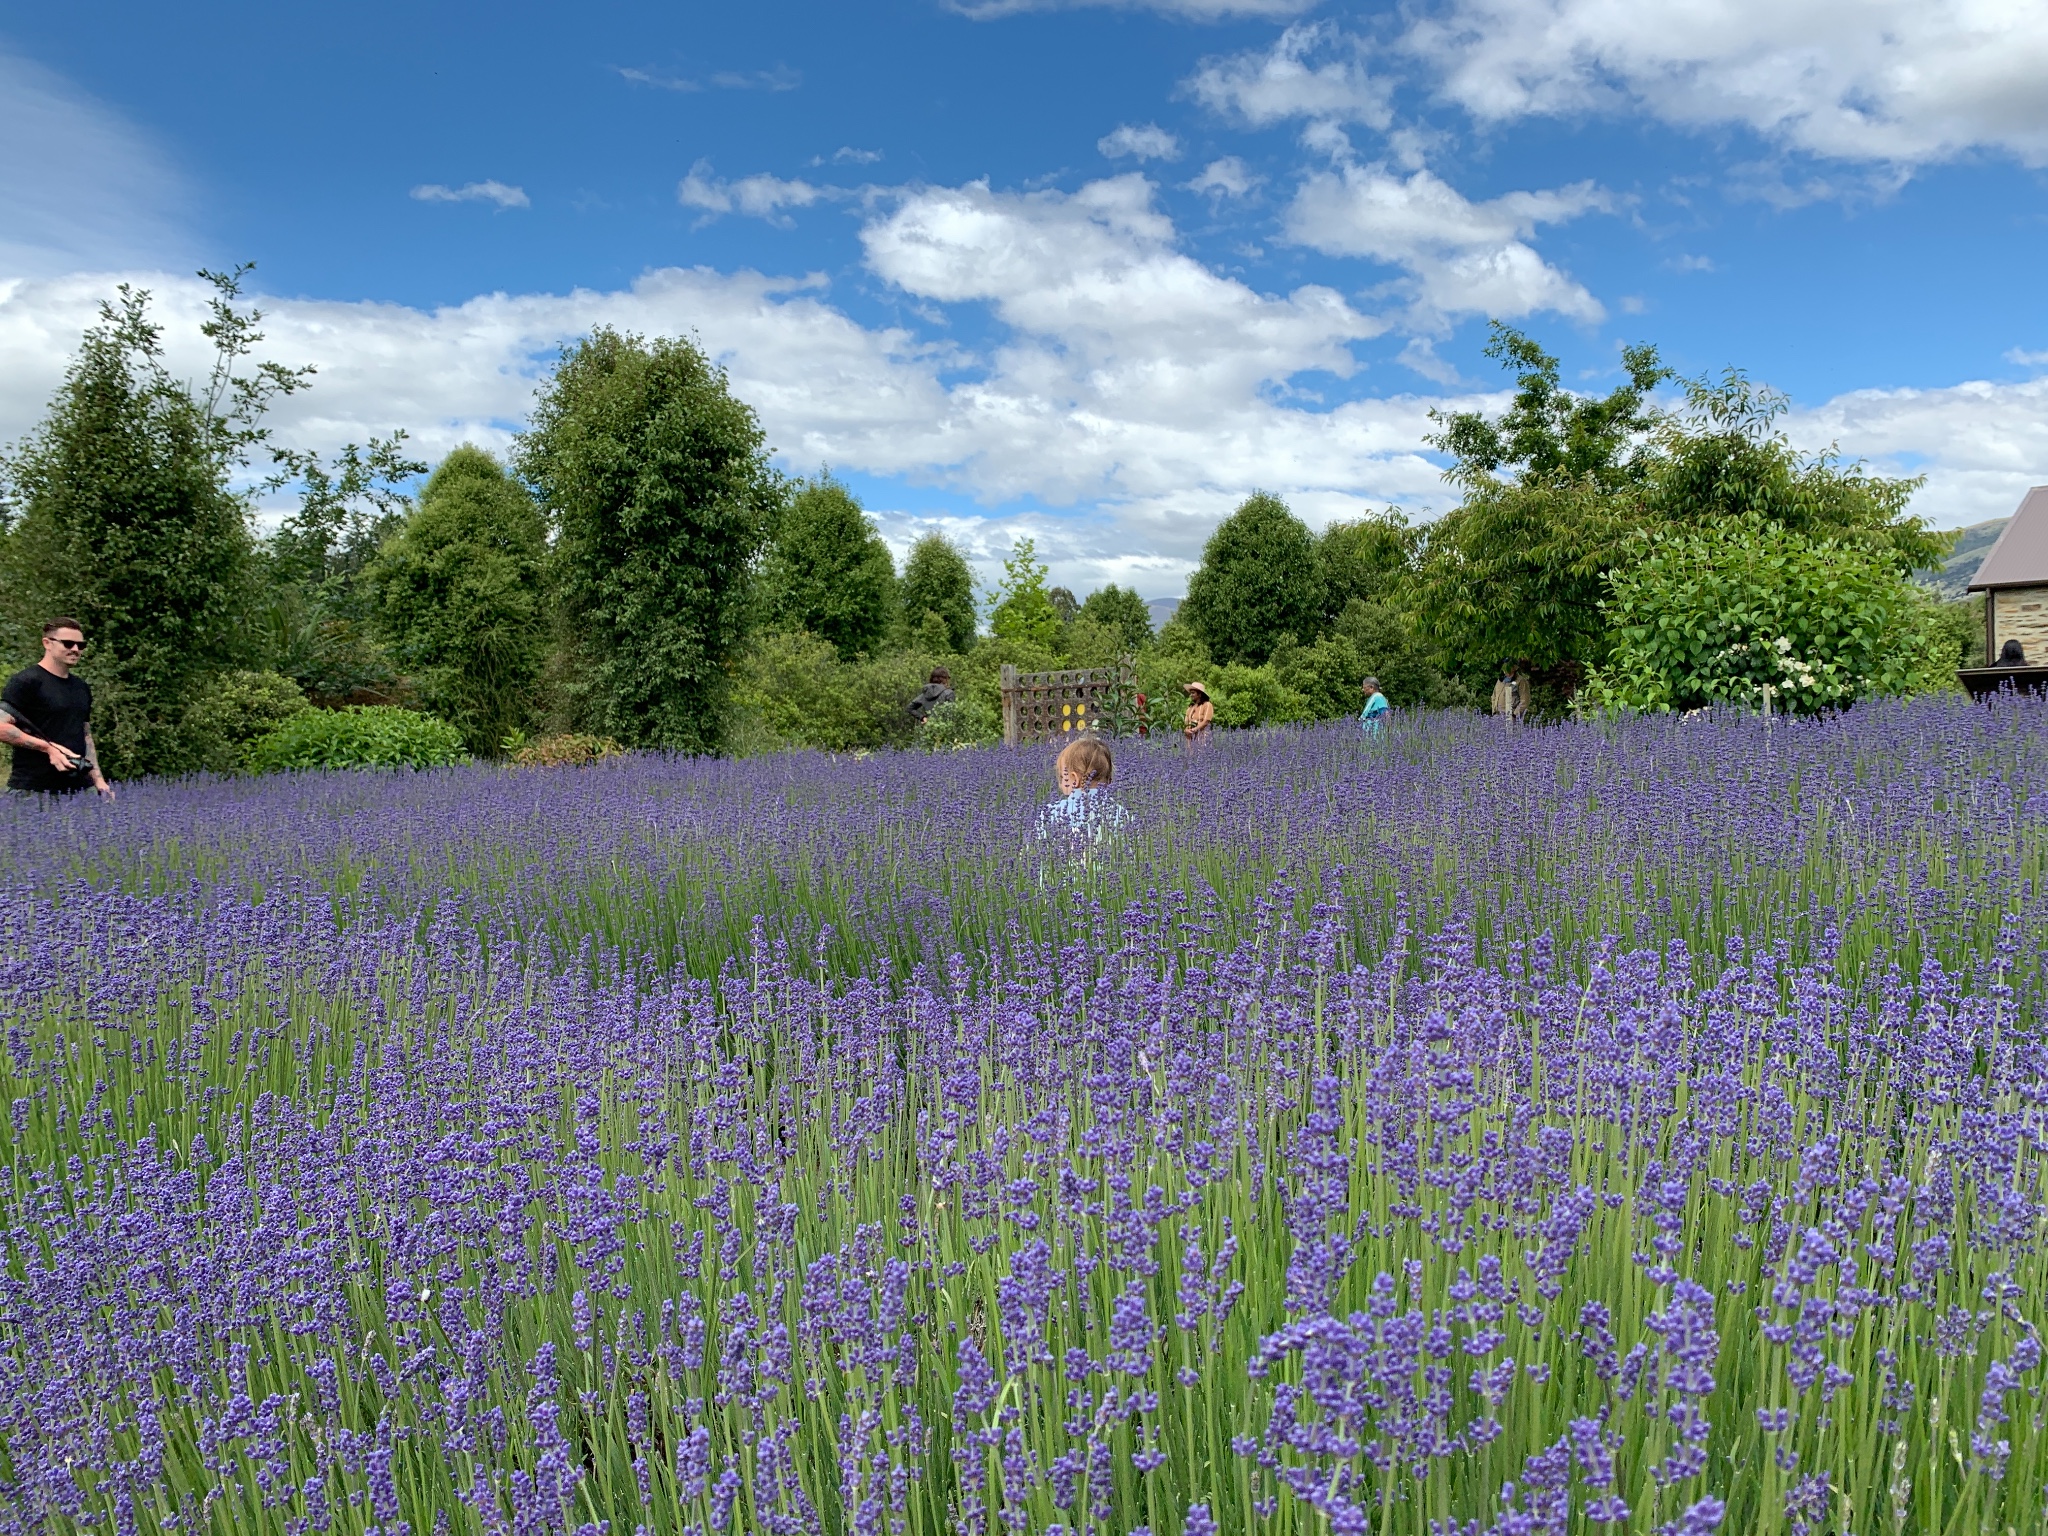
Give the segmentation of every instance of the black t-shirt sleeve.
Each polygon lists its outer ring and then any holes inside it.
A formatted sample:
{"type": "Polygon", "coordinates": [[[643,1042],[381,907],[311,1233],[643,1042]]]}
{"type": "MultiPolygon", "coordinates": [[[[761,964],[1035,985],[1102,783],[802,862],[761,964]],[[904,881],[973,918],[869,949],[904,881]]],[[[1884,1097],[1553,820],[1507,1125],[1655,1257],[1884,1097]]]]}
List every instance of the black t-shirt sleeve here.
{"type": "Polygon", "coordinates": [[[19,724],[23,724],[33,733],[34,727],[30,723],[39,710],[39,703],[34,686],[34,680],[26,670],[12,675],[0,691],[0,703],[4,703],[10,716],[19,724]]]}

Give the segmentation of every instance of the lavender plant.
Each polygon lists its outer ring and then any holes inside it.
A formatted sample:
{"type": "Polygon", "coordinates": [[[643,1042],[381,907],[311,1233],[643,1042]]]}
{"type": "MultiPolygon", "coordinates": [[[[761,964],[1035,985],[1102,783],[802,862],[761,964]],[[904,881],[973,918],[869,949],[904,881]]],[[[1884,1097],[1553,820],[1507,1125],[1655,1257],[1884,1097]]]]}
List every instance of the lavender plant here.
{"type": "Polygon", "coordinates": [[[639,757],[563,772],[482,768],[137,786],[112,807],[12,805],[0,825],[8,1179],[0,1187],[0,1530],[26,1531],[1099,1533],[1924,1532],[2043,1529],[2043,867],[2044,706],[1869,706],[1824,722],[1646,721],[1506,734],[1479,718],[1423,717],[1375,743],[1340,728],[1242,735],[1203,755],[1121,751],[1116,786],[1133,820],[1111,855],[1065,860],[1028,837],[1048,764],[1002,752],[720,762],[639,757]]]}

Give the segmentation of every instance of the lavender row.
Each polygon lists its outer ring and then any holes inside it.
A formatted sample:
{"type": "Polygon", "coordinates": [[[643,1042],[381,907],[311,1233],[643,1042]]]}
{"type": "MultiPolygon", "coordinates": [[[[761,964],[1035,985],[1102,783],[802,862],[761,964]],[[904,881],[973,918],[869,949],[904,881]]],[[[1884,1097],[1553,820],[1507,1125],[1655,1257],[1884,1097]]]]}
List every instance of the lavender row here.
{"type": "Polygon", "coordinates": [[[1013,933],[1050,943],[1086,939],[1070,902],[1076,888],[1113,915],[1151,890],[1184,893],[1223,939],[1238,936],[1257,896],[1284,877],[1310,902],[1341,899],[1365,946],[1386,944],[1397,908],[1422,932],[1458,915],[1484,944],[1542,933],[1575,948],[1605,939],[1657,948],[1678,937],[1711,960],[1730,939],[1789,939],[1798,951],[1834,922],[1854,962],[1882,944],[1911,972],[1921,942],[1947,943],[1946,965],[1987,947],[1999,919],[2039,880],[2048,746],[2042,704],[2021,699],[1986,708],[1931,698],[1810,723],[1644,719],[1610,727],[1508,732],[1474,715],[1417,716],[1378,743],[1343,728],[1235,733],[1194,758],[1158,741],[1120,744],[1116,790],[1136,828],[1114,858],[1052,879],[1033,849],[1033,816],[1051,792],[1050,761],[1035,752],[835,757],[813,754],[730,762],[644,756],[577,773],[471,767],[412,774],[336,773],[130,786],[118,804],[14,809],[0,820],[0,879],[56,894],[83,883],[200,907],[221,901],[325,903],[342,923],[459,921],[502,949],[610,973],[642,964],[709,977],[747,948],[753,923],[806,948],[828,928],[827,962],[844,972],[998,953],[1013,933]]]}
{"type": "MultiPolygon", "coordinates": [[[[1003,959],[844,975],[758,930],[717,978],[544,966],[458,922],[336,924],[324,906],[87,894],[6,900],[9,1145],[0,1318],[0,1527],[10,1531],[1145,1532],[2040,1529],[2043,1059],[2038,911],[2009,911],[1963,965],[1896,965],[1897,932],[1852,968],[1835,933],[1734,943],[1708,966],[1687,948],[1479,941],[1460,915],[1361,952],[1373,916],[1277,886],[1247,905],[1224,940],[1180,892],[1107,911],[1075,891],[1069,942],[1012,936],[1003,959]]],[[[1969,908],[1928,888],[1921,918],[1959,925],[1969,908]]]]}

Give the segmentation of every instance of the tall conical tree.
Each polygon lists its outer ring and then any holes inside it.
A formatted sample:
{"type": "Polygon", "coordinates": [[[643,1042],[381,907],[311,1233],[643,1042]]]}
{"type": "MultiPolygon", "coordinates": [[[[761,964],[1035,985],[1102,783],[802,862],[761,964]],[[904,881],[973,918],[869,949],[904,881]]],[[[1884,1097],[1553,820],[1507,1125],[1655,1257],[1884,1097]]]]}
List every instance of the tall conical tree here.
{"type": "Polygon", "coordinates": [[[1190,580],[1187,598],[1176,616],[1192,629],[1218,663],[1263,664],[1283,633],[1305,643],[1316,637],[1322,625],[1323,586],[1315,537],[1279,498],[1260,492],[1250,497],[1216,529],[1205,547],[1202,565],[1190,580]]]}
{"type": "Polygon", "coordinates": [[[1154,637],[1149,608],[1135,591],[1111,583],[1089,594],[1079,609],[1081,617],[1093,620],[1113,632],[1127,651],[1138,651],[1149,645],[1154,637]]]}
{"type": "Polygon", "coordinates": [[[375,597],[375,619],[381,637],[428,707],[459,727],[471,752],[494,754],[508,735],[528,724],[534,687],[547,652],[549,628],[543,585],[547,538],[542,514],[531,496],[485,451],[466,444],[452,452],[432,474],[416,506],[373,558],[363,576],[375,597]]]}
{"type": "Polygon", "coordinates": [[[890,628],[896,609],[896,577],[892,556],[858,502],[842,483],[826,475],[801,487],[782,514],[760,576],[766,618],[774,627],[788,631],[805,630],[829,641],[844,660],[876,651],[890,628]]]}
{"type": "Polygon", "coordinates": [[[936,615],[945,629],[950,650],[964,654],[974,644],[976,621],[973,575],[969,564],[956,546],[940,532],[927,533],[913,546],[904,568],[900,588],[900,605],[907,624],[914,630],[930,615],[936,615]]]}
{"type": "Polygon", "coordinates": [[[728,662],[745,634],[753,566],[785,497],[754,412],[731,393],[724,373],[688,340],[643,340],[602,327],[567,350],[540,394],[517,460],[521,475],[537,488],[558,535],[553,561],[585,718],[591,726],[630,744],[698,751],[716,750],[721,741],[728,662]]]}

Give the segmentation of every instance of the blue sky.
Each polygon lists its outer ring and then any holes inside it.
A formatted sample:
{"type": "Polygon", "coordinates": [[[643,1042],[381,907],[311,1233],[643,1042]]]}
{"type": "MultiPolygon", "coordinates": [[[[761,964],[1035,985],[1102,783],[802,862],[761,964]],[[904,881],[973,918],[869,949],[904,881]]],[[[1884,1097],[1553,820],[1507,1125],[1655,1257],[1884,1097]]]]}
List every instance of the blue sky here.
{"type": "Polygon", "coordinates": [[[1611,382],[1622,344],[1650,339],[1687,373],[1738,365],[1789,395],[1794,438],[1929,476],[1919,508],[1947,526],[2004,514],[2048,469],[2048,91],[2048,7],[2009,0],[1708,0],[1618,7],[1603,0],[1420,0],[1404,8],[1259,0],[1054,5],[894,0],[879,4],[309,7],[0,6],[0,437],[31,427],[96,299],[125,277],[151,287],[188,366],[195,265],[256,260],[274,354],[322,373],[280,419],[281,436],[317,448],[404,426],[430,457],[466,438],[504,448],[552,348],[596,323],[698,335],[759,410],[787,469],[844,474],[895,543],[943,526],[988,566],[1024,531],[1079,590],[1112,578],[1172,596],[1216,520],[1253,487],[1279,490],[1314,523],[1394,503],[1421,517],[1448,500],[1421,442],[1431,408],[1485,403],[1501,377],[1480,352],[1489,315],[1536,333],[1585,389],[1611,382]]]}

